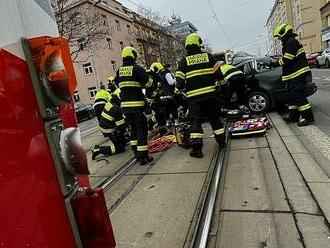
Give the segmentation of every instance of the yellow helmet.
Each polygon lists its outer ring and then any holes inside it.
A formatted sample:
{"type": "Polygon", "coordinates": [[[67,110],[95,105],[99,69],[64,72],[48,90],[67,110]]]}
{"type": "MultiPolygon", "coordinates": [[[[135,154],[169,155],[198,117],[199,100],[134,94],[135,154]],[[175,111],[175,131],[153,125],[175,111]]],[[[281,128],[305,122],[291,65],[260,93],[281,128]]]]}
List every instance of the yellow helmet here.
{"type": "Polygon", "coordinates": [[[127,47],[123,48],[121,55],[122,55],[122,58],[131,57],[134,59],[138,58],[137,57],[137,52],[134,48],[130,46],[125,46],[127,47]]]}
{"type": "Polygon", "coordinates": [[[164,70],[164,66],[159,62],[155,62],[150,66],[150,70],[156,73],[157,73],[164,70]]]}
{"type": "Polygon", "coordinates": [[[289,32],[293,32],[293,27],[289,24],[284,24],[286,23],[282,24],[275,28],[273,32],[273,36],[276,37],[282,38],[283,37],[289,32]]]}
{"type": "Polygon", "coordinates": [[[197,45],[199,48],[202,44],[202,40],[198,33],[194,32],[196,33],[192,33],[186,37],[185,45],[186,47],[190,45],[197,45]]]}
{"type": "Polygon", "coordinates": [[[107,79],[110,83],[114,82],[114,77],[113,76],[109,76],[107,79]]]}

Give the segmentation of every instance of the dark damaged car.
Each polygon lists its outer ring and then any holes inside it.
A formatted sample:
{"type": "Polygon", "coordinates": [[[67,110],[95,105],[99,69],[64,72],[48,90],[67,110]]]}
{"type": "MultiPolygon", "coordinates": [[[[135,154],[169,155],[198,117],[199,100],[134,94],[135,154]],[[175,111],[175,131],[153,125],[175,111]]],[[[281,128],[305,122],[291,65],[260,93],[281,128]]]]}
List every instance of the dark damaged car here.
{"type": "MultiPolygon", "coordinates": [[[[282,73],[282,67],[274,68],[270,68],[269,65],[270,61],[274,59],[267,57],[262,57],[242,61],[238,64],[235,65],[243,71],[246,76],[247,80],[247,86],[248,96],[246,102],[247,105],[250,110],[255,113],[259,113],[268,111],[276,107],[280,107],[285,105],[289,103],[289,93],[285,83],[283,83],[281,79],[282,73]]],[[[314,94],[317,90],[316,84],[312,82],[312,77],[308,78],[305,90],[305,95],[310,96],[314,94]]]]}

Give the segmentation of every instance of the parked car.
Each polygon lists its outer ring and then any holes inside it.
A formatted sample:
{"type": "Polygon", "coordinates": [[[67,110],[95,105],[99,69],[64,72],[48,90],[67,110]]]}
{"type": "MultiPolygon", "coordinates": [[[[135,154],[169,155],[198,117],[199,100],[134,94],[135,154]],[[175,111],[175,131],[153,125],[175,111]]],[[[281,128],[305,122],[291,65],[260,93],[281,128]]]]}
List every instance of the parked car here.
{"type": "Polygon", "coordinates": [[[95,115],[94,110],[92,105],[87,104],[80,102],[78,102],[74,104],[74,109],[76,113],[77,120],[80,121],[84,120],[85,119],[91,119],[95,117],[95,115]]]}
{"type": "Polygon", "coordinates": [[[330,48],[328,48],[324,50],[321,55],[317,57],[317,59],[316,63],[317,67],[326,66],[328,68],[330,68],[330,48]]]}
{"type": "Polygon", "coordinates": [[[310,67],[314,67],[317,66],[317,57],[321,54],[317,53],[313,53],[311,54],[307,54],[306,57],[308,61],[308,63],[310,67]]]}
{"type": "MultiPolygon", "coordinates": [[[[281,79],[282,75],[282,67],[274,68],[270,68],[269,65],[270,61],[274,59],[267,57],[260,57],[262,58],[253,59],[248,61],[244,61],[237,65],[245,74],[247,79],[247,83],[248,95],[246,103],[248,107],[252,112],[257,113],[265,112],[270,110],[275,107],[279,107],[289,103],[289,95],[288,90],[285,83],[283,83],[281,79]]],[[[312,82],[312,78],[309,78],[306,87],[305,92],[307,97],[308,96],[312,95],[316,92],[317,88],[316,84],[312,82]]]]}

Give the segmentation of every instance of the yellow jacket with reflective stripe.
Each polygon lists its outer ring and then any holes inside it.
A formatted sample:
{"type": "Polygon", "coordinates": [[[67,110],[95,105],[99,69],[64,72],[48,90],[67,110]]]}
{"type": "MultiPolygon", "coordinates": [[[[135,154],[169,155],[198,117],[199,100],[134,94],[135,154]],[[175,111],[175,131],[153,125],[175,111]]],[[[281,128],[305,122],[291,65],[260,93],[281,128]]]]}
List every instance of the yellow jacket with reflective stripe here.
{"type": "Polygon", "coordinates": [[[225,64],[220,67],[221,69],[221,71],[224,76],[224,79],[226,83],[230,78],[232,78],[234,76],[239,75],[243,75],[243,72],[234,66],[232,65],[225,64]]]}
{"type": "Polygon", "coordinates": [[[288,38],[284,43],[283,41],[283,50],[282,48],[283,57],[279,60],[278,64],[283,66],[283,72],[282,81],[288,81],[300,76],[308,75],[311,76],[311,70],[309,66],[303,46],[296,36],[293,33],[292,37],[288,38]]]}
{"type": "Polygon", "coordinates": [[[119,106],[112,104],[109,102],[107,102],[102,112],[99,125],[103,133],[114,133],[117,129],[124,132],[125,128],[125,121],[121,110],[119,106]]]}
{"type": "Polygon", "coordinates": [[[224,79],[219,65],[211,54],[201,52],[200,48],[193,51],[188,51],[188,55],[180,61],[178,68],[175,75],[177,84],[176,83],[176,88],[180,90],[185,90],[187,95],[188,100],[193,101],[203,99],[214,96],[216,84],[215,85],[216,80],[224,79]]]}
{"type": "Polygon", "coordinates": [[[107,90],[101,89],[96,93],[94,102],[94,106],[101,105],[105,105],[109,100],[110,102],[111,96],[111,95],[107,90]]]}

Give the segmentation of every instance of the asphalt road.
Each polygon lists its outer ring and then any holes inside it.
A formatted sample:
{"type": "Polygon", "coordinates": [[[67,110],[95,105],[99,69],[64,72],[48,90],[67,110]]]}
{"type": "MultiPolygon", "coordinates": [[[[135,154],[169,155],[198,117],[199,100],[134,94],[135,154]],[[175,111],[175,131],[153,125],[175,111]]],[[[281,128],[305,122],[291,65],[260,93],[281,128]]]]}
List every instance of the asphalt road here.
{"type": "Polygon", "coordinates": [[[313,81],[318,85],[318,91],[312,96],[309,99],[312,104],[316,121],[315,124],[316,126],[330,137],[330,69],[313,69],[313,81]]]}

